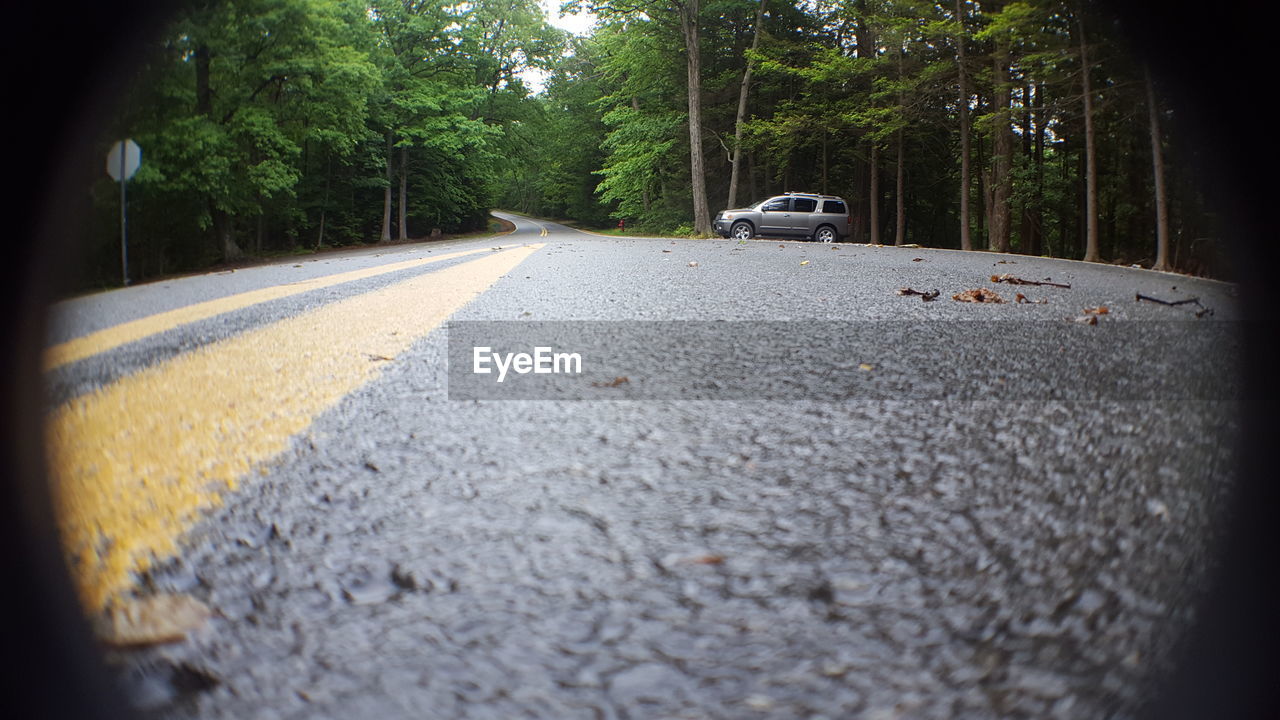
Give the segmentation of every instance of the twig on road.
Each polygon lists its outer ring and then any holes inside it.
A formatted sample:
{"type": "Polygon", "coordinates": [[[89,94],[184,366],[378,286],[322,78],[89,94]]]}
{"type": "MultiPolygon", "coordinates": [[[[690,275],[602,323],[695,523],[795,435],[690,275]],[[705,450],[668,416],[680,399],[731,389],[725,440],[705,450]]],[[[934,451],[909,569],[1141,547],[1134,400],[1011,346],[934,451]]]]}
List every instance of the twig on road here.
{"type": "Polygon", "coordinates": [[[1201,309],[1195,312],[1196,317],[1201,317],[1214,314],[1214,311],[1201,303],[1198,297],[1194,297],[1176,301],[1169,301],[1141,294],[1142,293],[1135,293],[1135,301],[1139,302],[1144,301],[1151,302],[1167,306],[1177,306],[1193,304],[1201,309]]]}
{"type": "Polygon", "coordinates": [[[935,300],[940,295],[940,291],[936,289],[930,292],[919,291],[909,287],[907,287],[898,289],[896,294],[905,296],[916,295],[921,296],[923,302],[927,302],[935,300]]]}
{"type": "Polygon", "coordinates": [[[1008,274],[992,275],[990,280],[995,283],[1006,283],[1016,285],[1047,286],[1070,289],[1070,284],[1052,282],[1047,279],[1044,281],[1033,281],[1024,279],[1008,274]]]}

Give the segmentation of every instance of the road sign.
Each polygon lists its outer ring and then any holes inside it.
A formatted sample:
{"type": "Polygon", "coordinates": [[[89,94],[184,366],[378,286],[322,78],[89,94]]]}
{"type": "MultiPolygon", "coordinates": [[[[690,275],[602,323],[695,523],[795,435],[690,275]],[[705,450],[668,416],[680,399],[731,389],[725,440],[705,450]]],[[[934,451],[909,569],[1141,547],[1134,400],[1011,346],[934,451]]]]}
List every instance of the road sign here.
{"type": "Polygon", "coordinates": [[[141,151],[138,145],[130,138],[113,144],[108,154],[106,168],[109,175],[118,182],[130,179],[136,172],[140,165],[141,157],[141,151]]]}
{"type": "Polygon", "coordinates": [[[121,193],[120,214],[122,282],[125,286],[129,285],[127,242],[127,198],[126,191],[127,181],[136,173],[141,161],[141,149],[131,138],[114,143],[107,156],[106,170],[112,179],[120,183],[121,193]]]}

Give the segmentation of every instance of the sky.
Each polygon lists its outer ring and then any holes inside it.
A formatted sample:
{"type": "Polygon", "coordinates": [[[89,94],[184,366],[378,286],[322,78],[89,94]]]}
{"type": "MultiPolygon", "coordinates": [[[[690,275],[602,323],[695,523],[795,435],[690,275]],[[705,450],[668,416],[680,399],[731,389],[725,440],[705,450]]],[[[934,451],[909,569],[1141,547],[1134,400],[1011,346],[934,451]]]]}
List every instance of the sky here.
{"type": "MultiPolygon", "coordinates": [[[[539,0],[549,21],[552,25],[577,35],[586,35],[595,19],[590,13],[584,12],[576,15],[568,14],[561,17],[559,13],[559,8],[562,0],[539,0]]],[[[521,77],[533,93],[541,93],[546,73],[534,70],[527,70],[521,73],[521,77]]]]}
{"type": "Polygon", "coordinates": [[[594,20],[594,16],[587,12],[559,17],[559,7],[562,0],[541,0],[541,4],[551,24],[560,28],[579,35],[586,34],[594,20]]]}

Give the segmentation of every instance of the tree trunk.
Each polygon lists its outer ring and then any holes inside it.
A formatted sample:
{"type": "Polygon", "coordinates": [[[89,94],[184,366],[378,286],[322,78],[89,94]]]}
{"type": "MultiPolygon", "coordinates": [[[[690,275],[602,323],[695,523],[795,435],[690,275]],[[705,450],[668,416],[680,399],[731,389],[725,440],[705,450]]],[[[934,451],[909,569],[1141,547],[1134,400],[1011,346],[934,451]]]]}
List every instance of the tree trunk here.
{"type": "Polygon", "coordinates": [[[869,175],[869,209],[870,245],[880,245],[879,224],[879,192],[877,147],[873,140],[870,150],[869,175]]]}
{"type": "Polygon", "coordinates": [[[897,162],[896,185],[896,213],[895,246],[905,245],[905,232],[906,228],[905,211],[905,158],[903,132],[899,130],[897,134],[897,162]]]}
{"type": "Polygon", "coordinates": [[[1044,208],[1044,168],[1045,146],[1045,127],[1046,107],[1044,94],[1045,88],[1041,82],[1033,86],[1034,93],[1032,102],[1035,109],[1035,129],[1034,146],[1035,180],[1036,186],[1031,227],[1032,236],[1029,245],[1029,253],[1037,256],[1043,254],[1044,236],[1043,218],[1044,208]]]}
{"type": "Polygon", "coordinates": [[[323,244],[324,240],[327,209],[330,197],[331,177],[332,153],[327,153],[326,165],[325,186],[323,202],[321,208],[318,236],[316,246],[318,250],[323,244]]]}
{"type": "Polygon", "coordinates": [[[956,18],[962,25],[960,34],[957,39],[959,82],[959,114],[961,149],[960,202],[960,241],[962,250],[973,250],[970,223],[970,160],[969,95],[964,41],[965,37],[963,28],[964,16],[963,4],[966,0],[956,0],[956,18]]]}
{"type": "Polygon", "coordinates": [[[711,234],[711,221],[706,191],[704,158],[702,145],[699,10],[699,0],[686,0],[680,7],[680,17],[687,53],[687,74],[688,120],[690,143],[691,186],[693,198],[694,232],[701,235],[711,234]]]}
{"type": "Polygon", "coordinates": [[[212,104],[210,78],[210,62],[211,56],[209,48],[201,43],[196,49],[194,55],[196,74],[196,112],[207,117],[212,117],[212,104]]]}
{"type": "Polygon", "coordinates": [[[829,182],[829,158],[828,135],[826,128],[823,129],[821,148],[821,194],[828,194],[829,182]]]}
{"type": "MultiPolygon", "coordinates": [[[[210,197],[207,202],[214,229],[215,241],[219,248],[224,261],[236,260],[244,255],[235,240],[232,225],[232,219],[226,211],[219,208],[214,198],[210,197]]],[[[213,120],[212,93],[210,79],[210,67],[211,53],[206,45],[200,44],[195,51],[196,81],[196,108],[198,113],[213,120]]]]}
{"type": "MultiPolygon", "coordinates": [[[[741,83],[735,125],[735,130],[730,180],[727,202],[727,208],[736,208],[740,168],[743,125],[745,121],[749,89],[753,68],[752,59],[748,57],[741,83]]],[[[757,10],[754,33],[751,46],[752,51],[757,50],[767,0],[761,0],[757,10]]]]}
{"type": "Polygon", "coordinates": [[[1085,198],[1085,218],[1086,238],[1084,260],[1090,262],[1100,262],[1097,205],[1097,171],[1095,130],[1093,120],[1093,108],[1092,85],[1090,75],[1091,66],[1089,59],[1084,26],[1083,7],[1081,7],[1078,21],[1085,134],[1085,177],[1086,181],[1085,198]]]}
{"type": "Polygon", "coordinates": [[[393,170],[393,146],[392,133],[387,132],[386,172],[387,183],[384,193],[384,206],[380,242],[384,243],[391,242],[392,197],[392,186],[394,181],[393,170]]]}
{"type": "Polygon", "coordinates": [[[211,199],[209,203],[216,238],[224,261],[231,261],[241,258],[244,254],[236,242],[234,236],[233,219],[227,211],[218,208],[211,199]]]}
{"type": "Polygon", "coordinates": [[[407,228],[407,147],[402,146],[400,154],[399,179],[398,232],[398,236],[399,240],[404,241],[408,239],[407,228]]]}
{"type": "Polygon", "coordinates": [[[1154,270],[1171,270],[1169,259],[1169,219],[1162,145],[1162,138],[1159,121],[1159,110],[1149,67],[1145,67],[1144,71],[1149,110],[1149,119],[1154,183],[1156,218],[1157,253],[1154,270]]]}
{"type": "Polygon", "coordinates": [[[992,159],[991,167],[988,248],[993,251],[1005,252],[1009,251],[1011,215],[1010,201],[1011,191],[1011,170],[1013,155],[1013,142],[1010,119],[1011,95],[1009,85],[1009,51],[1005,40],[1000,40],[993,55],[993,108],[994,113],[992,159]]]}

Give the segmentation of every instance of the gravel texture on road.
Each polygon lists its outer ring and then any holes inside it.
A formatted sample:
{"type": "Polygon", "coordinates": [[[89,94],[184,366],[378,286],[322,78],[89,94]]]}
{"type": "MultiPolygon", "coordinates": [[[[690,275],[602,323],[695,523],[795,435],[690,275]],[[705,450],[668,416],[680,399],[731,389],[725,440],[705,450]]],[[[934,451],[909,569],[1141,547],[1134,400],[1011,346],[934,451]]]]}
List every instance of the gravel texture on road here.
{"type": "MultiPolygon", "coordinates": [[[[1058,368],[1056,397],[907,397],[617,401],[449,400],[447,334],[442,328],[415,344],[372,381],[326,412],[183,539],[182,554],[141,577],[138,592],[190,593],[212,607],[217,617],[188,642],[109,654],[136,705],[164,718],[1068,718],[1135,717],[1171,663],[1205,583],[1232,478],[1238,419],[1233,399],[1193,397],[1172,386],[1167,398],[1105,398],[1080,380],[1107,370],[1109,358],[1083,354],[1079,368],[1058,368]]],[[[1038,322],[1061,328],[1063,343],[1097,328],[1072,322],[1087,308],[1108,307],[1099,323],[1233,322],[1233,286],[1160,273],[1012,255],[794,242],[601,238],[514,217],[519,229],[508,241],[548,243],[453,317],[458,321],[863,321],[941,324],[946,342],[899,371],[924,378],[955,358],[982,358],[984,332],[956,332],[958,323],[1038,322]],[[1170,299],[1197,296],[1214,314],[1135,301],[1135,292],[1170,299]],[[978,287],[993,288],[1012,302],[995,305],[954,302],[950,295],[978,287]],[[1070,289],[992,284],[991,274],[1071,284],[1070,289]],[[934,303],[895,294],[900,287],[942,291],[934,303]],[[1015,292],[1048,303],[1015,305],[1015,292]]],[[[352,286],[235,313],[70,368],[58,381],[68,395],[205,342],[365,289],[352,286]]],[[[1202,372],[1235,373],[1228,344],[1195,359],[1202,372]]],[[[1031,353],[1004,363],[1033,374],[1042,363],[1031,353]]],[[[1149,357],[1153,373],[1178,358],[1149,357]]]]}

